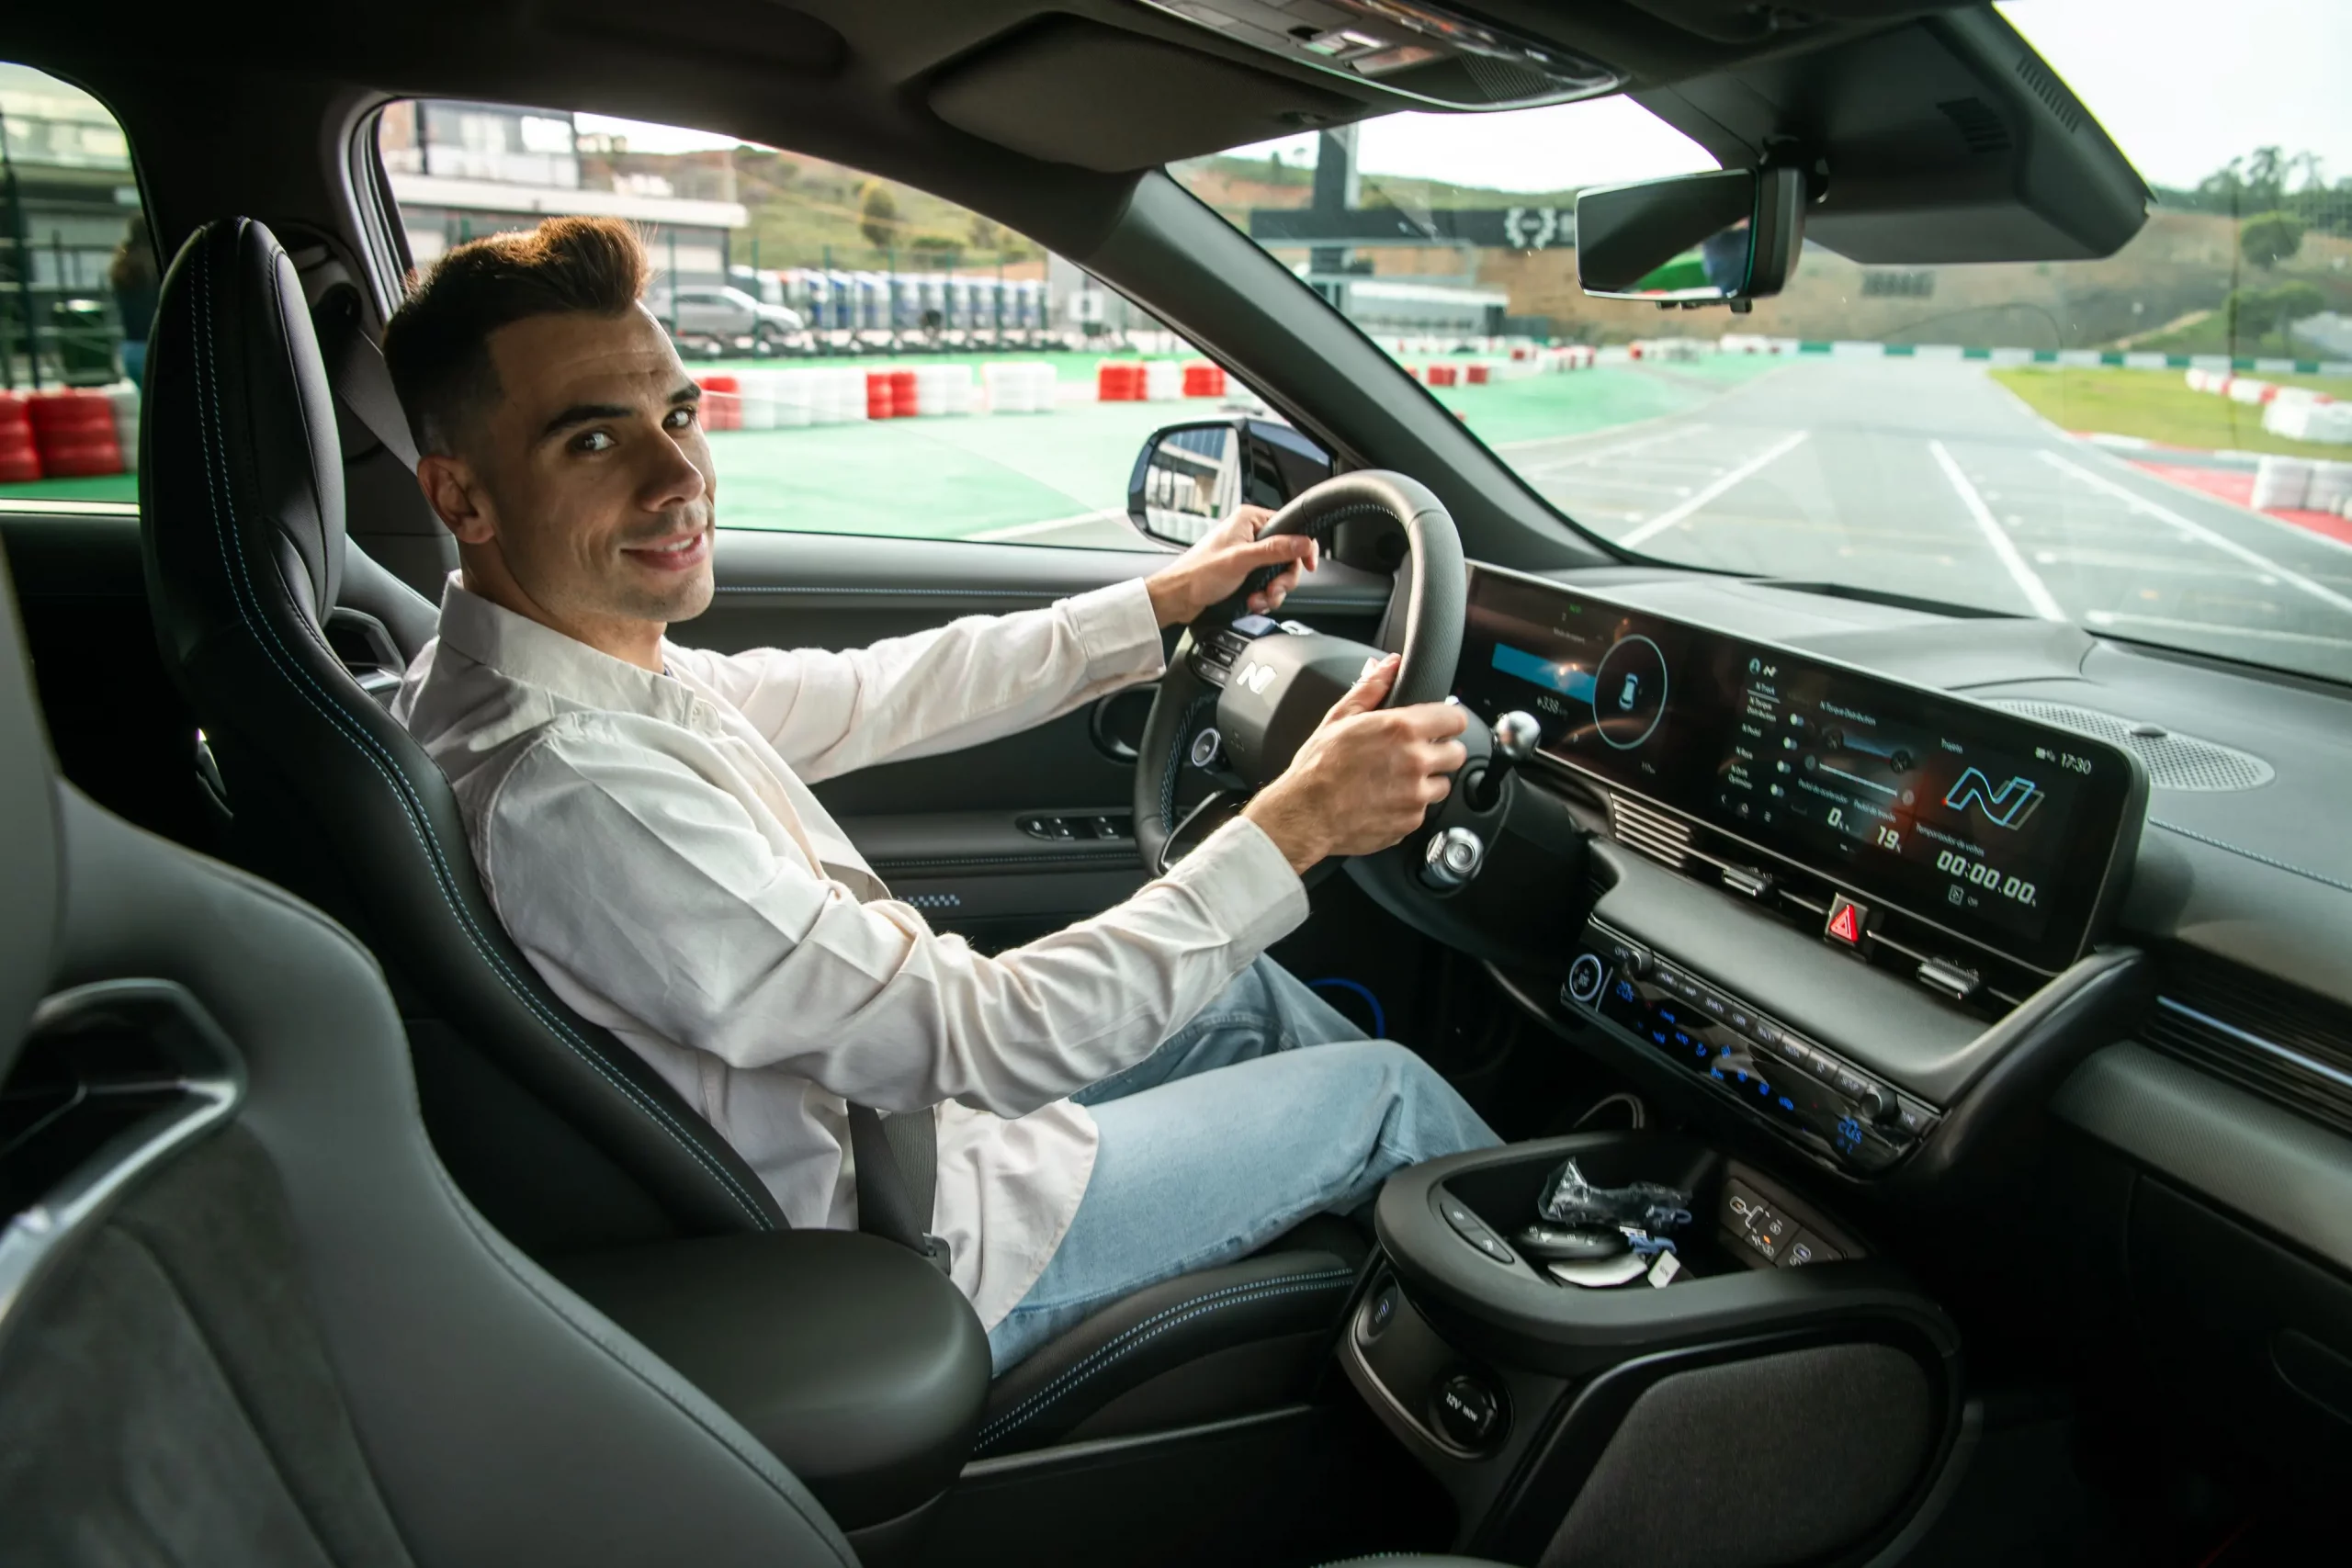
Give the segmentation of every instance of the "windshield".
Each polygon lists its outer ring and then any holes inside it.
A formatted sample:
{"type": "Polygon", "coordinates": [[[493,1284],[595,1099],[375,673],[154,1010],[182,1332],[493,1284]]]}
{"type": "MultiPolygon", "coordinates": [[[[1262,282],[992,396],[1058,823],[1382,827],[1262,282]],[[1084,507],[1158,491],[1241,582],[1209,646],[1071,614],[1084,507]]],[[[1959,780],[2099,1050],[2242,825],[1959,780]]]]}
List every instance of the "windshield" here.
{"type": "Polygon", "coordinates": [[[2105,260],[1937,266],[1861,265],[1808,241],[1786,290],[1742,315],[1586,296],[1577,286],[1573,206],[1577,188],[1714,168],[1706,152],[1627,98],[1482,115],[1403,114],[1187,162],[1170,172],[1357,323],[1570,521],[1625,551],[1673,562],[2075,622],[2100,632],[2352,682],[2352,101],[2340,73],[2352,55],[2352,8],[2336,0],[2243,0],[2219,13],[2203,0],[2032,0],[2000,8],[2098,117],[2156,194],[2145,228],[2105,260]]]}

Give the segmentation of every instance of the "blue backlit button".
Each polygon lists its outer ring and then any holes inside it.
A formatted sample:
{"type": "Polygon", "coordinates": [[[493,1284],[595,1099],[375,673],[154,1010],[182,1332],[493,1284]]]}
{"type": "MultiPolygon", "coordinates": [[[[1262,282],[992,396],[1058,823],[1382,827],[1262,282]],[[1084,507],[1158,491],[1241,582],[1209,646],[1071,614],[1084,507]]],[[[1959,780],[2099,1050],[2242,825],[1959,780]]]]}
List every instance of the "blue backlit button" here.
{"type": "Polygon", "coordinates": [[[1851,1154],[1860,1149],[1862,1137],[1862,1127],[1859,1121],[1850,1115],[1839,1119],[1836,1127],[1836,1141],[1841,1152],[1851,1154]]]}
{"type": "Polygon", "coordinates": [[[1842,1254],[1808,1231],[1799,1228],[1794,1237],[1781,1247],[1777,1266],[1788,1268],[1795,1268],[1841,1259],[1842,1254]]]}
{"type": "Polygon", "coordinates": [[[1398,1307],[1399,1289],[1392,1280],[1373,1300],[1363,1311],[1360,1326],[1360,1337],[1366,1343],[1377,1339],[1394,1320],[1398,1307]]]}

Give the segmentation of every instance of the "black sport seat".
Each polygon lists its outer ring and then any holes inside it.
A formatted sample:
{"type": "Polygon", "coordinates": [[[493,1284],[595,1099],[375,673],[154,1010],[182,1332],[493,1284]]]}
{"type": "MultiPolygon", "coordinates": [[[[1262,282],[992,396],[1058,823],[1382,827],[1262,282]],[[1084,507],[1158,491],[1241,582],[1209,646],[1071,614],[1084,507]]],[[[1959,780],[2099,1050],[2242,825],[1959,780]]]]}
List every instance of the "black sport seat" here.
{"type": "MultiPolygon", "coordinates": [[[[171,266],[152,344],[141,482],[150,594],[164,660],[198,713],[228,791],[232,857],[323,908],[358,934],[383,963],[405,1015],[427,1127],[462,1190],[512,1240],[542,1259],[685,1237],[774,1231],[785,1224],[771,1196],[727,1143],[622,1043],[568,1010],[508,941],[477,880],[457,802],[435,764],[370,694],[367,683],[413,657],[432,632],[435,610],[345,541],[339,450],[327,382],[293,268],[266,227],[229,218],[195,234],[171,266]]],[[[1297,1235],[1261,1258],[1171,1281],[1123,1303],[1035,1355],[1000,1386],[981,1443],[989,1453],[1145,1424],[1222,1416],[1297,1396],[1314,1376],[1362,1247],[1340,1226],[1297,1235]]]]}
{"type": "Polygon", "coordinates": [[[53,778],[25,674],[11,592],[0,570],[0,1079],[42,1120],[12,1124],[0,1167],[0,1553],[12,1564],[187,1563],[438,1565],[547,1562],[620,1568],[650,1562],[848,1568],[856,1559],[823,1508],[737,1421],[497,1235],[452,1186],[419,1125],[401,1025],[372,957],[345,931],[278,889],[128,827],[53,778]]]}

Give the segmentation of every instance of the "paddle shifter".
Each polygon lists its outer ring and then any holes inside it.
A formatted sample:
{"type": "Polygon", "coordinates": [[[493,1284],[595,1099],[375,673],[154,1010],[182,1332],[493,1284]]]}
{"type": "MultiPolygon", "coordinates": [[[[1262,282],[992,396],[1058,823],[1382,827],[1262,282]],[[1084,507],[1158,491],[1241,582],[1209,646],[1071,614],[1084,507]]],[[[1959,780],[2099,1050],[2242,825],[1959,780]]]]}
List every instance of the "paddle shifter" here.
{"type": "Polygon", "coordinates": [[[1484,814],[1499,805],[1511,771],[1532,756],[1540,738],[1540,725],[1532,716],[1517,709],[1499,716],[1492,724],[1492,750],[1489,761],[1468,781],[1464,799],[1471,809],[1484,814]]]}

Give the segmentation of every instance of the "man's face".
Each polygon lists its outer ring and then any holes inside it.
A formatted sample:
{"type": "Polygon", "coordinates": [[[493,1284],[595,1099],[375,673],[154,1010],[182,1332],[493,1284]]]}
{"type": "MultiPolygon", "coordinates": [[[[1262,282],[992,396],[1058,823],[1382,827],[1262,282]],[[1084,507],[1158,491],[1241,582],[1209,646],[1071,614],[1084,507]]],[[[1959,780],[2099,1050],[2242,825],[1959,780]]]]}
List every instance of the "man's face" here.
{"type": "Polygon", "coordinates": [[[711,603],[714,470],[696,408],[699,394],[662,327],[640,307],[616,317],[574,313],[534,317],[500,328],[489,341],[501,394],[481,427],[458,434],[456,459],[427,459],[426,490],[461,543],[469,577],[496,599],[520,595],[525,612],[610,652],[642,641],[647,628],[693,617],[711,603]]]}

